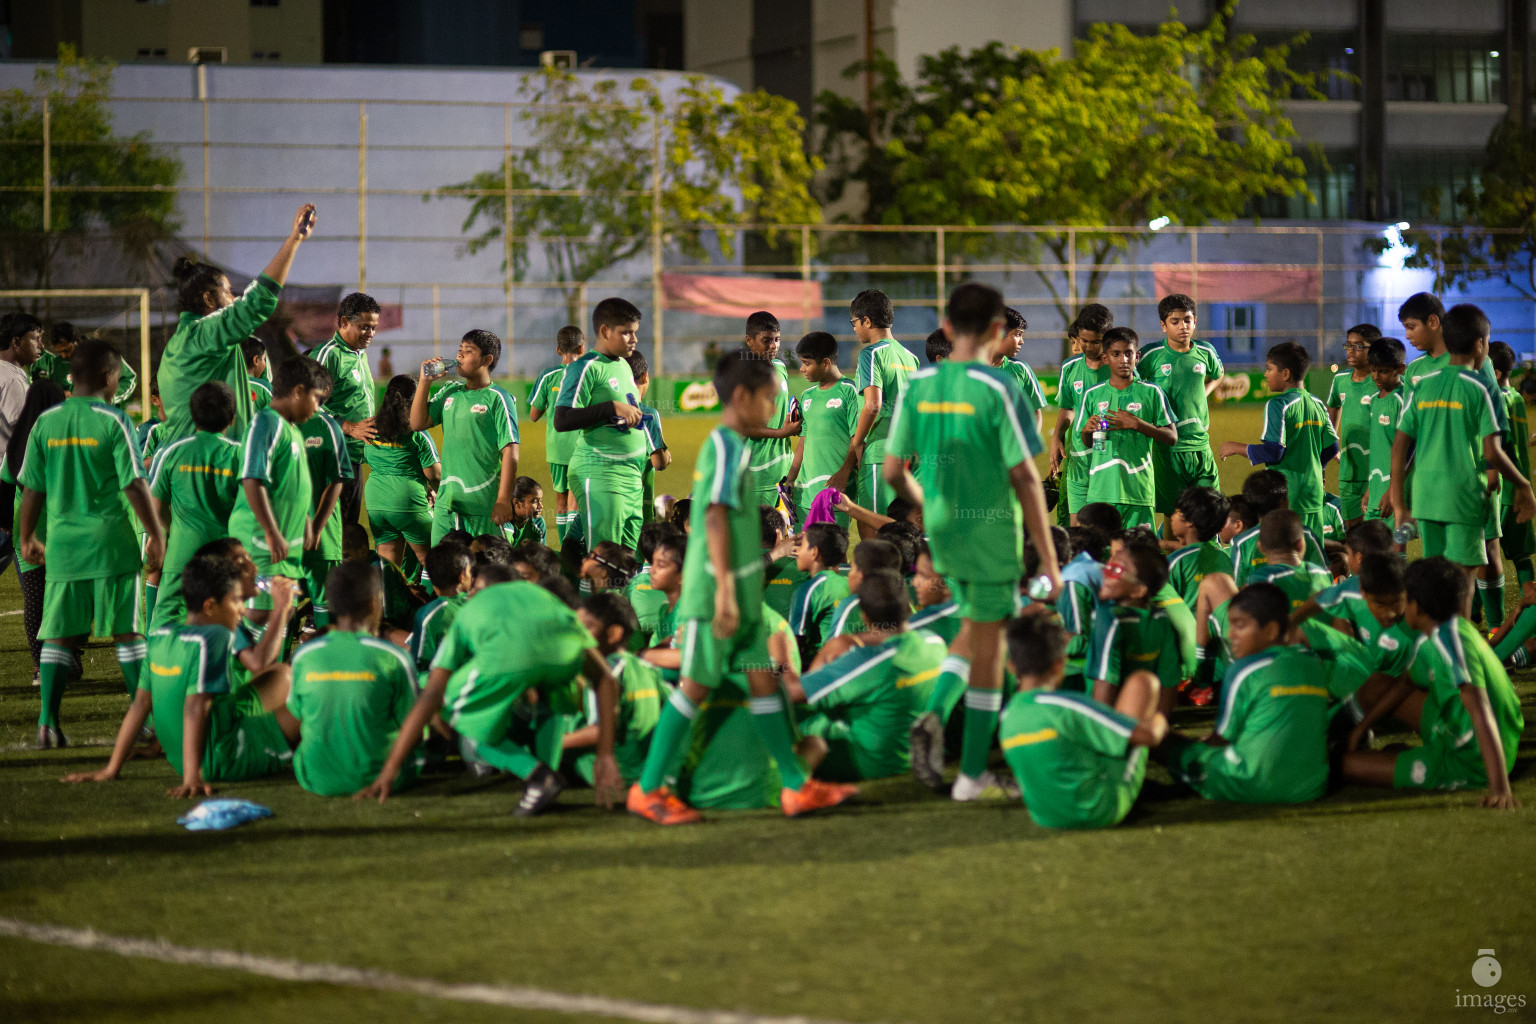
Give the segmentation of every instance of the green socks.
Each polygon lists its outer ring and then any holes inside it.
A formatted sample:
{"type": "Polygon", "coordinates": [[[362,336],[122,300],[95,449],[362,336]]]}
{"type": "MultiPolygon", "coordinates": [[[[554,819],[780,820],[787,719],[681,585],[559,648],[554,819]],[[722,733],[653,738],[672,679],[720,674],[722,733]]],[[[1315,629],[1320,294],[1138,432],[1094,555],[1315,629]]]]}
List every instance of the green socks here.
{"type": "MultiPolygon", "coordinates": [[[[1523,653],[1525,642],[1536,634],[1536,606],[1529,606],[1521,610],[1513,627],[1494,650],[1501,662],[1507,662],[1523,653]]],[[[45,645],[44,654],[45,661],[47,656],[47,648],[45,645]]]]}
{"type": "Polygon", "coordinates": [[[59,713],[66,681],[74,668],[73,656],[69,648],[62,645],[45,642],[42,647],[39,670],[41,705],[39,719],[39,726],[59,727],[59,713]]]}
{"type": "Polygon", "coordinates": [[[1480,598],[1486,624],[1491,629],[1496,629],[1503,623],[1505,611],[1505,594],[1504,579],[1501,574],[1496,580],[1476,580],[1477,593],[1480,598]]]}
{"type": "Polygon", "coordinates": [[[970,662],[961,656],[951,654],[944,658],[940,666],[940,673],[925,711],[934,713],[939,717],[941,725],[947,721],[964,692],[970,673],[970,662]]]}
{"type": "Polygon", "coordinates": [[[153,621],[153,615],[159,587],[159,583],[150,583],[146,582],[144,590],[144,620],[146,624],[153,621]]]}
{"type": "Polygon", "coordinates": [[[964,726],[960,767],[962,774],[975,779],[985,772],[993,736],[996,730],[1002,703],[1002,691],[970,687],[965,691],[964,700],[965,705],[964,726]]]}
{"type": "Polygon", "coordinates": [[[141,673],[147,654],[147,642],[142,638],[137,638],[126,643],[117,643],[116,653],[129,697],[134,697],[139,687],[141,673]]]}
{"type": "Polygon", "coordinates": [[[651,745],[639,782],[642,792],[650,793],[660,788],[668,777],[674,773],[688,742],[693,722],[701,710],[679,690],[675,690],[663,709],[652,736],[651,745]]]}
{"type": "Polygon", "coordinates": [[[793,734],[782,694],[775,693],[770,695],[750,698],[750,704],[754,723],[770,753],[778,765],[784,787],[797,790],[806,783],[806,775],[793,749],[793,734]]]}
{"type": "Polygon", "coordinates": [[[563,546],[570,531],[572,524],[576,522],[579,512],[556,513],[557,536],[563,546]]]}

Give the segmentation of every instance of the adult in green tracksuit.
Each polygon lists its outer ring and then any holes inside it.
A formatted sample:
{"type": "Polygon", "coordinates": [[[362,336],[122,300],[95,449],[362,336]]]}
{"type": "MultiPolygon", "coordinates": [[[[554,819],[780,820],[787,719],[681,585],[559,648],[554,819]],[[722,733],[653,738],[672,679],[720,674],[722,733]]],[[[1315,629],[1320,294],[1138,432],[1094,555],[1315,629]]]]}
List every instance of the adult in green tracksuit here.
{"type": "Polygon", "coordinates": [[[641,463],[649,452],[640,425],[639,391],[626,358],[635,351],[641,314],[637,307],[622,298],[608,298],[599,303],[593,311],[594,348],[567,368],[554,412],[556,431],[580,431],[569,469],[570,485],[576,499],[583,544],[588,551],[603,541],[613,541],[633,550],[640,536],[643,486],[641,463]]]}
{"type": "Polygon", "coordinates": [[[182,257],[174,267],[182,313],[162,357],[158,372],[160,395],[168,416],[157,432],[161,446],[195,433],[189,405],[192,392],[203,383],[219,379],[230,386],[236,397],[236,417],[225,434],[238,440],[243,439],[253,417],[242,342],[275,311],[280,292],[300,244],[310,235],[315,223],[315,205],[306,203],[295,215],[289,235],[264,270],[237,300],[232,294],[227,276],[217,267],[182,257]]]}
{"type": "Polygon", "coordinates": [[[744,432],[751,455],[751,470],[755,474],[758,506],[774,507],[778,501],[778,485],[786,478],[792,463],[794,446],[791,439],[800,433],[801,424],[790,395],[787,372],[779,358],[781,339],[780,322],[770,312],[760,311],[752,314],[747,320],[744,341],[745,351],[753,358],[769,361],[774,370],[779,389],[772,414],[762,428],[749,428],[744,432]]]}
{"type": "MultiPolygon", "coordinates": [[[[862,348],[858,357],[856,384],[863,397],[863,405],[851,446],[860,453],[858,493],[871,509],[882,514],[896,494],[880,474],[886,450],[886,440],[897,401],[906,388],[908,376],[919,368],[916,358],[892,337],[893,306],[888,296],[877,290],[866,290],[855,297],[851,305],[851,322],[862,348]]],[[[845,482],[835,474],[827,486],[845,489],[845,482]]]]}
{"type": "Polygon", "coordinates": [[[368,348],[379,326],[381,308],[374,297],[355,291],[344,298],[338,308],[336,333],[313,353],[313,357],[331,373],[334,391],[323,407],[341,426],[349,459],[358,472],[344,484],[338,508],[341,524],[358,523],[362,505],[362,467],[365,457],[365,444],[375,436],[375,389],[368,358],[368,348]]]}

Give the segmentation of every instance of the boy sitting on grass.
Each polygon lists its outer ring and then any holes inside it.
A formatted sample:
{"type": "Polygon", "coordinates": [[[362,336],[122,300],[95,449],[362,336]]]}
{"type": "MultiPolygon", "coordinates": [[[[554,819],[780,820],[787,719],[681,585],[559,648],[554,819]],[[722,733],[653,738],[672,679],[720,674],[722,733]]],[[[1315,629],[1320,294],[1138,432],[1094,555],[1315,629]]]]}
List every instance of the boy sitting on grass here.
{"type": "Polygon", "coordinates": [[[1277,509],[1268,513],[1260,520],[1258,540],[1259,550],[1265,561],[1249,573],[1249,583],[1266,582],[1275,584],[1286,593],[1294,608],[1298,608],[1313,596],[1331,585],[1332,581],[1327,569],[1304,562],[1305,539],[1301,516],[1289,509],[1277,509]]]}
{"type": "Polygon", "coordinates": [[[846,530],[834,524],[810,525],[799,538],[796,550],[796,569],[806,577],[794,590],[788,617],[790,627],[797,638],[803,660],[808,661],[833,634],[832,626],[835,608],[850,594],[850,582],[837,571],[847,555],[848,536],[846,530]]]}
{"type": "MultiPolygon", "coordinates": [[[[1242,494],[1251,524],[1231,540],[1231,575],[1236,586],[1240,588],[1246,584],[1253,569],[1266,563],[1258,544],[1259,524],[1265,514],[1276,509],[1289,508],[1287,478],[1275,470],[1259,470],[1252,473],[1244,480],[1242,494]]],[[[1304,560],[1310,564],[1324,567],[1329,563],[1318,534],[1306,529],[1304,522],[1305,548],[1304,560]]]]}
{"type": "Polygon", "coordinates": [[[1186,488],[1179,496],[1168,524],[1170,533],[1181,546],[1168,557],[1169,582],[1189,608],[1195,608],[1200,581],[1212,573],[1230,571],[1231,555],[1220,543],[1219,534],[1227,522],[1230,506],[1228,499],[1216,488],[1196,485],[1186,488]]]}
{"type": "Polygon", "coordinates": [[[901,557],[899,549],[889,541],[881,539],[862,540],[854,550],[846,580],[850,593],[839,602],[833,611],[830,636],[834,637],[862,631],[865,627],[865,621],[860,609],[861,603],[857,592],[862,579],[868,574],[882,571],[901,572],[901,557]]]}
{"type": "Polygon", "coordinates": [[[1144,670],[1156,676],[1162,689],[1158,706],[1166,713],[1173,705],[1176,689],[1183,678],[1179,639],[1166,613],[1155,605],[1154,597],[1167,582],[1167,564],[1154,538],[1135,538],[1118,548],[1103,569],[1103,581],[1099,595],[1101,602],[1095,611],[1084,676],[1092,681],[1093,698],[1102,704],[1116,707],[1122,686],[1133,673],[1144,670]]]}
{"type": "MultiPolygon", "coordinates": [[[[598,643],[598,649],[618,683],[615,753],[619,771],[626,783],[639,778],[661,710],[671,692],[658,671],[628,650],[630,637],[638,627],[638,619],[631,604],[617,592],[588,595],[576,615],[598,643]]],[[[563,748],[570,757],[574,751],[574,771],[590,785],[596,758],[591,751],[597,744],[599,729],[594,695],[589,690],[582,726],[563,735],[563,748]]]]}
{"type": "Polygon", "coordinates": [[[468,598],[468,592],[473,581],[471,553],[468,548],[455,542],[445,539],[428,551],[425,567],[434,589],[434,598],[416,611],[409,646],[411,656],[418,672],[427,670],[443,637],[468,598]]]}

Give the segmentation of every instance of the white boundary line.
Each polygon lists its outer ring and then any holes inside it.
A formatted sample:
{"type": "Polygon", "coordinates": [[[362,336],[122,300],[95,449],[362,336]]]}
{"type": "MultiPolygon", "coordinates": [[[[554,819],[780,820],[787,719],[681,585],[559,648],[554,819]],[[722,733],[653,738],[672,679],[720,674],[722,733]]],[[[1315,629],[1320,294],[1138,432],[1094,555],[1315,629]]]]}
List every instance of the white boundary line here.
{"type": "Polygon", "coordinates": [[[234,970],[286,982],[328,984],[518,1009],[598,1016],[657,1024],[841,1024],[837,1022],[797,1016],[785,1017],[699,1009],[558,992],[527,987],[480,984],[456,984],[368,969],[261,956],[233,951],[176,946],[163,940],[112,936],[92,930],[38,924],[0,916],[0,935],[56,946],[109,953],[172,964],[234,970]]]}

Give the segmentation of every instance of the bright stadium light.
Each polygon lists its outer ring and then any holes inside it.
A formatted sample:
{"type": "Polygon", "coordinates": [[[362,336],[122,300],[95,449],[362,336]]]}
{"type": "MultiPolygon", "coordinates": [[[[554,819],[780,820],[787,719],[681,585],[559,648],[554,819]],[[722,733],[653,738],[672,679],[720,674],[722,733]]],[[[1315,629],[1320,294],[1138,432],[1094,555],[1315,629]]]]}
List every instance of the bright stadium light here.
{"type": "Polygon", "coordinates": [[[1166,216],[1160,216],[1151,220],[1148,225],[1149,229],[1153,231],[1158,231],[1164,227],[1168,226],[1171,222],[1170,218],[1166,216]]]}
{"type": "Polygon", "coordinates": [[[1393,226],[1400,232],[1410,230],[1410,223],[1406,221],[1399,221],[1393,226]]]}

